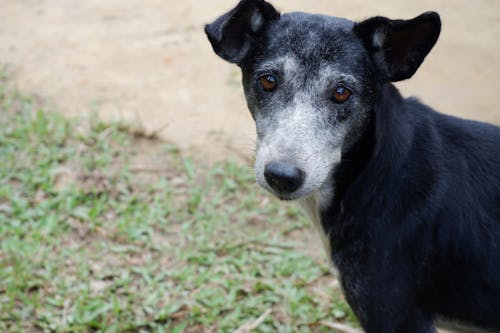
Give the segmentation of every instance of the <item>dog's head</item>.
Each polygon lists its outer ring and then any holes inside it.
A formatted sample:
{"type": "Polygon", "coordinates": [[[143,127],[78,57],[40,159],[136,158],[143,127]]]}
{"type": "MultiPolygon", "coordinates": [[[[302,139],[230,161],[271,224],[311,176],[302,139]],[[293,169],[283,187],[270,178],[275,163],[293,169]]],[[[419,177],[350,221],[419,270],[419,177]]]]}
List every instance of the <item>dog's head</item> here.
{"type": "Polygon", "coordinates": [[[408,78],[413,75],[437,40],[440,30],[440,19],[436,13],[428,12],[410,20],[392,20],[382,17],[375,17],[359,23],[340,18],[302,13],[281,14],[268,3],[262,0],[243,0],[236,7],[207,26],[205,30],[215,52],[222,58],[239,66],[243,73],[243,84],[248,106],[256,123],[257,135],[256,177],[259,184],[280,198],[289,200],[304,197],[322,188],[340,162],[342,154],[354,144],[364,130],[371,114],[380,89],[383,84],[408,78]]]}

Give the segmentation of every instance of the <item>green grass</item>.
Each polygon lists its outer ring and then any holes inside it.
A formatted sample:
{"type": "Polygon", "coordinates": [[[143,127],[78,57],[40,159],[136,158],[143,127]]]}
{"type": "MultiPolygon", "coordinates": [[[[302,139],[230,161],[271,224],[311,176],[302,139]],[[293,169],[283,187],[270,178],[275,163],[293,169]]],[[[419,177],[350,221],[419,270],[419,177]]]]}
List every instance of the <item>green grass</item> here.
{"type": "MultiPolygon", "coordinates": [[[[264,320],[253,329],[257,332],[329,332],[322,320],[355,322],[351,313],[323,262],[315,260],[298,250],[301,232],[309,232],[308,225],[297,208],[277,202],[257,187],[250,168],[227,162],[206,166],[181,155],[175,147],[164,142],[138,138],[129,126],[119,123],[103,123],[94,118],[69,120],[54,112],[46,112],[38,101],[7,90],[4,76],[0,70],[0,210],[0,332],[231,332],[254,322],[264,313],[264,320]]],[[[318,244],[312,244],[318,252],[322,250],[318,244]]]]}

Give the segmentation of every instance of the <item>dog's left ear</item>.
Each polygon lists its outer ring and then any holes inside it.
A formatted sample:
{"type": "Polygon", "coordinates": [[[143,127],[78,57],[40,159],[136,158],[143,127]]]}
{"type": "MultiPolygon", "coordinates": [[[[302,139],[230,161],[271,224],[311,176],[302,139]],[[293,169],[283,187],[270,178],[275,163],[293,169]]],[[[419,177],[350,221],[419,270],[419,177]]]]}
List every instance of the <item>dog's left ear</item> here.
{"type": "Polygon", "coordinates": [[[279,12],[275,10],[273,6],[263,0],[242,0],[235,8],[220,17],[212,23],[205,26],[205,31],[209,39],[216,54],[222,58],[230,62],[239,64],[248,55],[255,43],[257,38],[262,32],[267,24],[272,21],[278,20],[280,16],[279,12]]]}
{"type": "Polygon", "coordinates": [[[440,34],[441,24],[439,15],[434,12],[427,12],[409,20],[393,20],[383,17],[374,17],[358,23],[354,27],[354,31],[362,40],[364,44],[381,74],[389,81],[399,81],[409,78],[414,74],[436,42],[440,34]]]}

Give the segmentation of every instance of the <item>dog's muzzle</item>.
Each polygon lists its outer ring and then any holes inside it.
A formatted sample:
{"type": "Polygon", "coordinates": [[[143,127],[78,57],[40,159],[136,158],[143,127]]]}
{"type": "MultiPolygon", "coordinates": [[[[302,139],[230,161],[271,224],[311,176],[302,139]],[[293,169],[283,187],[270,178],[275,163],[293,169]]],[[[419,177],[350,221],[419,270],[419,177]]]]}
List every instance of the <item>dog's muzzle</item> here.
{"type": "Polygon", "coordinates": [[[265,166],[264,175],[267,182],[271,188],[279,194],[286,195],[290,194],[294,192],[301,187],[304,182],[305,176],[305,172],[298,168],[293,164],[289,162],[283,161],[278,161],[269,163],[265,166]]]}

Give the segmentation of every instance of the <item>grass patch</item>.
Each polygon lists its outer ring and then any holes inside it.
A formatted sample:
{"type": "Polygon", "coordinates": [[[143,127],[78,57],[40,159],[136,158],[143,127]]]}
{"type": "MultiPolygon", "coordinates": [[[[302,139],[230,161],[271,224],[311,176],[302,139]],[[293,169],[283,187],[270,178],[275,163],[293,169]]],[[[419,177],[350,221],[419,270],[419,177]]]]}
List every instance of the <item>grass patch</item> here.
{"type": "Polygon", "coordinates": [[[46,112],[37,101],[9,91],[0,82],[0,332],[230,332],[247,328],[261,316],[261,321],[255,330],[261,332],[326,332],[332,330],[321,324],[323,320],[354,321],[353,317],[326,267],[296,249],[299,239],[289,236],[299,230],[309,232],[307,223],[295,207],[279,203],[257,188],[251,169],[232,163],[220,163],[206,168],[180,155],[176,148],[166,143],[137,136],[130,127],[119,123],[104,123],[97,120],[69,120],[56,113],[46,112]]]}

